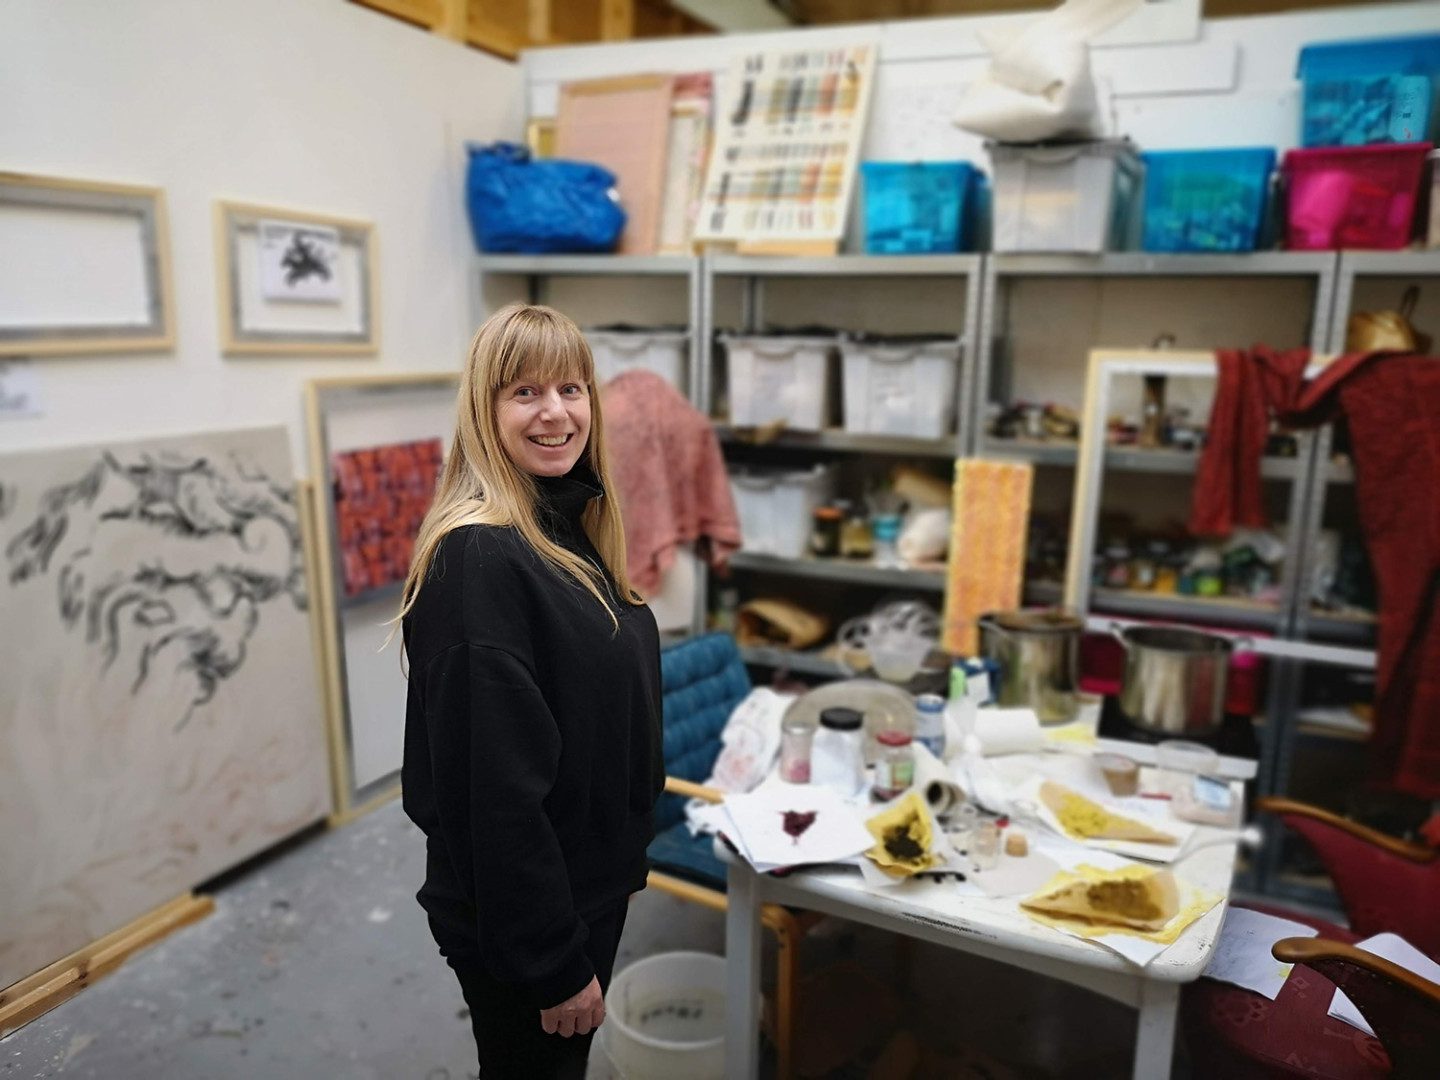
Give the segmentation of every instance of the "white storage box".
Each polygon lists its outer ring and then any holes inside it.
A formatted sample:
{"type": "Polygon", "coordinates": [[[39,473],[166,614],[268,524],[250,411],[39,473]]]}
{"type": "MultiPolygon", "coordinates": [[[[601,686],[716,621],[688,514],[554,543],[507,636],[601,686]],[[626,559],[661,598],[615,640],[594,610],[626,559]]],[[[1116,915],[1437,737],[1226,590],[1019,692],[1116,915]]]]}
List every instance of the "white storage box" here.
{"type": "Polygon", "coordinates": [[[835,473],[832,466],[817,465],[809,471],[760,471],[731,473],[731,486],[740,522],[743,551],[798,559],[806,554],[815,509],[834,497],[835,473]]]}
{"type": "Polygon", "coordinates": [[[848,432],[940,438],[954,431],[955,393],[962,342],[953,338],[924,340],[843,340],[841,344],[844,426],[848,432]]]}
{"type": "Polygon", "coordinates": [[[682,393],[687,393],[686,364],[688,353],[689,334],[685,331],[665,330],[624,330],[586,329],[585,334],[595,359],[597,384],[602,385],[625,371],[638,367],[650,370],[664,378],[682,393]]]}
{"type": "Polygon", "coordinates": [[[1098,253],[1108,250],[1127,250],[1137,248],[1142,215],[1143,165],[1131,145],[1124,140],[1029,146],[988,143],[993,173],[993,251],[1002,252],[1098,253]]]}
{"type": "Polygon", "coordinates": [[[791,429],[814,431],[823,430],[830,416],[829,385],[830,359],[837,340],[833,337],[720,335],[726,353],[730,422],[737,426],[758,426],[782,421],[791,429]]]}

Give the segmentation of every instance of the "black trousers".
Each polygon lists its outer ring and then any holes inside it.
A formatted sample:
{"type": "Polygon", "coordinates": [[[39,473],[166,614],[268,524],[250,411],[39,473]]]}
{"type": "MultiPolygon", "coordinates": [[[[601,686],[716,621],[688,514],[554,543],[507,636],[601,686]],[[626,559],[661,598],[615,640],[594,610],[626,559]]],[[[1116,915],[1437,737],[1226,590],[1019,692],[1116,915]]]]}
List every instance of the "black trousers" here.
{"type": "MultiPolygon", "coordinates": [[[[441,953],[458,978],[470,1014],[477,1047],[481,1078],[485,1080],[583,1080],[594,1032],[566,1037],[544,1033],[540,1020],[540,1010],[530,1004],[518,987],[497,981],[486,972],[475,953],[442,947],[441,953]]],[[[588,920],[589,936],[584,947],[604,992],[608,988],[629,902],[625,896],[608,910],[588,920]]]]}

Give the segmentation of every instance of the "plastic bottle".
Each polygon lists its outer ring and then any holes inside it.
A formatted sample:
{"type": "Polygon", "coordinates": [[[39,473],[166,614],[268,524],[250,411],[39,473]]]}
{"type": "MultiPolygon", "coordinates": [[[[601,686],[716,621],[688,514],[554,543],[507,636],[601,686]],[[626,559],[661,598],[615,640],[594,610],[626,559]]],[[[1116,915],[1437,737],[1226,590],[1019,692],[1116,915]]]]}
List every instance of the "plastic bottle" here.
{"type": "Polygon", "coordinates": [[[945,741],[944,719],[945,699],[935,694],[921,694],[916,701],[916,721],[914,742],[924,746],[939,760],[943,760],[945,741]]]}

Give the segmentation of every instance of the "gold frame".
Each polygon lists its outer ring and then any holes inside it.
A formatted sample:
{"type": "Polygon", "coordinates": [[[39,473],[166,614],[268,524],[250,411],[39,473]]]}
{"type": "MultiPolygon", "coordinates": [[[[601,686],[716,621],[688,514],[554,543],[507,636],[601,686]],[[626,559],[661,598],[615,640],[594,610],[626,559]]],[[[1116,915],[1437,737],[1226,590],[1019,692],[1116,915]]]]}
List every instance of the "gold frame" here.
{"type": "Polygon", "coordinates": [[[169,352],[175,345],[175,307],[165,195],[159,187],[74,179],[0,171],[0,201],[45,206],[67,206],[117,214],[138,214],[146,225],[148,301],[152,312],[151,324],[134,332],[135,328],[48,326],[30,330],[19,328],[0,332],[0,356],[34,357],[123,352],[169,352]],[[6,189],[28,189],[38,194],[26,199],[5,199],[6,189]]]}
{"type": "Polygon", "coordinates": [[[217,199],[213,205],[220,350],[226,356],[352,356],[373,355],[378,352],[380,331],[378,243],[372,222],[284,208],[217,199]],[[361,292],[364,309],[364,329],[357,335],[341,332],[328,341],[325,331],[288,336],[283,332],[248,332],[240,324],[240,299],[236,291],[234,230],[263,218],[335,228],[341,233],[342,242],[360,245],[364,277],[361,292]]]}

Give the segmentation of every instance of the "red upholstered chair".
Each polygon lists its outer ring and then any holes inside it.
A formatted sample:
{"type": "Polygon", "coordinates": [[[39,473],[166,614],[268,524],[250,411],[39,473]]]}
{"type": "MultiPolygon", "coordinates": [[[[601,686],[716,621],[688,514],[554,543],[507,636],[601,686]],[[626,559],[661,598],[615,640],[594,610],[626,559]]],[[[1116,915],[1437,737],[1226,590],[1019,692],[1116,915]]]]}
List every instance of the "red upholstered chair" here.
{"type": "Polygon", "coordinates": [[[1349,945],[1320,938],[1286,938],[1275,943],[1271,953],[1279,960],[1313,970],[1343,991],[1365,1018],[1385,1048],[1392,1067],[1392,1077],[1440,1078],[1440,986],[1386,960],[1349,945]]]}
{"type": "MultiPolygon", "coordinates": [[[[1387,1044],[1327,1015],[1335,988],[1333,964],[1310,965],[1296,966],[1274,1002],[1254,992],[1203,978],[1186,988],[1182,1000],[1182,1025],[1196,1076],[1241,1080],[1253,1077],[1305,1077],[1335,1080],[1411,1074],[1398,1071],[1402,1064],[1397,1056],[1394,1075],[1387,1044]]],[[[1309,841],[1330,873],[1351,926],[1349,930],[1316,918],[1267,905],[1248,905],[1255,909],[1314,927],[1329,946],[1344,947],[1380,932],[1395,932],[1432,957],[1440,958],[1440,859],[1434,849],[1397,840],[1318,808],[1286,799],[1266,798],[1258,801],[1257,808],[1275,814],[1309,841]]],[[[1440,1042],[1440,1031],[1432,1029],[1439,1011],[1430,1013],[1430,1042],[1440,1042]]],[[[1388,1038],[1387,1030],[1371,1022],[1376,1031],[1388,1038]]],[[[1285,939],[1310,943],[1316,939],[1285,939]]]]}

